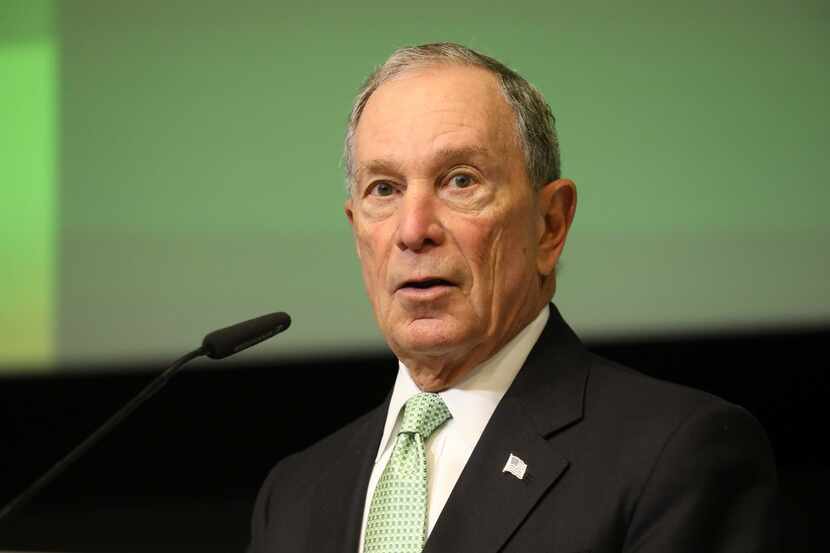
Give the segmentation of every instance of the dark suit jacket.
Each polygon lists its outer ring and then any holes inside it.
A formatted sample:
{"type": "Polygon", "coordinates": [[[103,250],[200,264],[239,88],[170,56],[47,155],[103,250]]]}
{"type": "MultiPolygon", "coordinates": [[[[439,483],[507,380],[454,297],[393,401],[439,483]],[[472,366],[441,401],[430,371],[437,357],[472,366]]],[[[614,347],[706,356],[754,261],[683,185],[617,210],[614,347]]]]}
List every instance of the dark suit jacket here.
{"type": "MultiPolygon", "coordinates": [[[[772,454],[764,432],[749,412],[706,393],[656,380],[588,353],[552,305],[550,320],[519,374],[496,409],[449,498],[427,542],[424,553],[455,553],[536,552],[741,553],[777,551],[777,527],[775,517],[776,476],[772,454]],[[501,471],[512,452],[528,464],[523,480],[501,471]]],[[[280,462],[269,475],[257,499],[252,525],[251,552],[357,553],[366,489],[385,420],[388,402],[317,444],[280,462]]]]}

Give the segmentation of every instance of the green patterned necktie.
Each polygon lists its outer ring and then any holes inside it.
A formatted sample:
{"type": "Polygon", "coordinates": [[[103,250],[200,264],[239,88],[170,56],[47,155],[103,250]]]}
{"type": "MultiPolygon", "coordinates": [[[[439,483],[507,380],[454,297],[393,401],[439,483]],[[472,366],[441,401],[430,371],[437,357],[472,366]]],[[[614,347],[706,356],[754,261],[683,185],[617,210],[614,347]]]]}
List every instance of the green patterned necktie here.
{"type": "Polygon", "coordinates": [[[392,454],[377,484],[371,502],[364,538],[364,553],[421,553],[426,538],[427,470],[424,443],[435,430],[452,416],[440,396],[433,393],[419,393],[405,403],[403,418],[392,454]]]}

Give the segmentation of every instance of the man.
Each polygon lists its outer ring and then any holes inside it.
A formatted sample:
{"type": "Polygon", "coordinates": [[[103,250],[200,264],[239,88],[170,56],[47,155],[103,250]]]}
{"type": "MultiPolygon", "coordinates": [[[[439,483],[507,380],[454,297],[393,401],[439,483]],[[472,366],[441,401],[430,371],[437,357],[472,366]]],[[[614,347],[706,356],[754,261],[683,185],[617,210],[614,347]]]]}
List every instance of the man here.
{"type": "Polygon", "coordinates": [[[539,552],[773,552],[775,471],[764,432],[747,412],[705,393],[651,379],[588,353],[549,302],[555,293],[555,269],[576,209],[575,184],[560,177],[558,147],[551,112],[541,95],[521,77],[491,58],[455,44],[433,44],[399,50],[369,78],[355,103],[347,134],[345,154],[349,193],[344,210],[351,224],[367,292],[380,328],[400,363],[395,387],[384,405],[319,443],[279,463],[269,476],[254,507],[252,552],[539,552]]]}

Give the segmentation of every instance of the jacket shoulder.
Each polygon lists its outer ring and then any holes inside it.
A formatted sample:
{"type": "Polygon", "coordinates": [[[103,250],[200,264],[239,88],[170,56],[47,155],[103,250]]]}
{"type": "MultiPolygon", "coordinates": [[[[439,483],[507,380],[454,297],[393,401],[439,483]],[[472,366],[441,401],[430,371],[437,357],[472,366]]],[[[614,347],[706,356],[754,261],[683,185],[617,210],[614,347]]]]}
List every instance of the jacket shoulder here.
{"type": "Polygon", "coordinates": [[[697,389],[652,377],[638,371],[592,354],[588,354],[589,376],[585,391],[586,411],[596,417],[613,417],[617,424],[625,426],[628,421],[636,422],[638,426],[645,421],[652,421],[657,424],[675,426],[698,410],[722,410],[741,414],[753,418],[745,409],[713,394],[697,389]]]}

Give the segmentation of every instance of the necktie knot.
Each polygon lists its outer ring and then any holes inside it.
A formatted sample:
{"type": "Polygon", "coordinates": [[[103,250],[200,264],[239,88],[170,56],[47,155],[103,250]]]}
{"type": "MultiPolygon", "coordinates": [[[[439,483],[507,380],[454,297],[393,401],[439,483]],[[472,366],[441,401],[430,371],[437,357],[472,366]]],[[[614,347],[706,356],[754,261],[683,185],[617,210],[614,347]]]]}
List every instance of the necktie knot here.
{"type": "Polygon", "coordinates": [[[434,393],[419,393],[408,400],[405,404],[403,418],[400,428],[399,433],[418,433],[425,442],[436,429],[452,416],[439,395],[434,393]]]}

